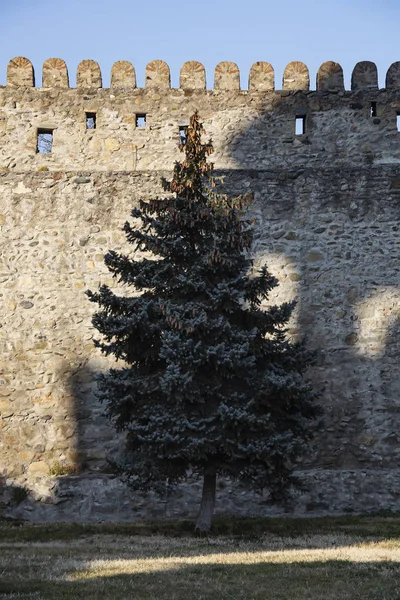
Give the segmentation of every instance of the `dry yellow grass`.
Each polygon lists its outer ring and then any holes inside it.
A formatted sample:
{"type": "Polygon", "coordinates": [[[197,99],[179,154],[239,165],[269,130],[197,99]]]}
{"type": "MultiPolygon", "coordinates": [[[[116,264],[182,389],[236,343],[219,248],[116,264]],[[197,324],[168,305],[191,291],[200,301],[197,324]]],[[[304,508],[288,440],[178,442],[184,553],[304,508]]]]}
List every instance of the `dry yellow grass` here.
{"type": "Polygon", "coordinates": [[[178,570],[188,566],[197,565],[241,565],[280,564],[306,563],[336,561],[343,561],[355,563],[396,562],[400,564],[400,548],[394,549],[383,544],[375,543],[367,546],[356,547],[346,546],[330,549],[302,550],[263,551],[209,554],[200,554],[196,556],[138,559],[108,559],[104,560],[98,559],[90,561],[68,577],[68,579],[85,579],[142,573],[151,573],[162,571],[178,570]]]}
{"type": "Polygon", "coordinates": [[[75,600],[79,598],[109,600],[275,600],[400,600],[400,537],[394,536],[381,539],[377,536],[359,536],[353,533],[288,535],[263,534],[257,539],[222,536],[200,539],[192,537],[138,536],[99,534],[85,535],[69,539],[55,539],[47,541],[20,541],[14,538],[0,543],[0,599],[20,598],[42,600],[75,600]]]}

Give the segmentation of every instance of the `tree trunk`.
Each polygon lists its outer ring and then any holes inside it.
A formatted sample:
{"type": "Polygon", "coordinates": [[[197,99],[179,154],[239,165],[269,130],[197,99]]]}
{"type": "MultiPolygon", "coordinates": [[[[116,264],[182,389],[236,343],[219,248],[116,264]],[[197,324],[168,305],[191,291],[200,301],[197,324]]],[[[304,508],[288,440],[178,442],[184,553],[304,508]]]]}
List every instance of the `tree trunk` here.
{"type": "Polygon", "coordinates": [[[195,529],[198,533],[205,533],[210,531],[211,527],[215,504],[216,488],[216,473],[205,470],[201,503],[195,529]]]}

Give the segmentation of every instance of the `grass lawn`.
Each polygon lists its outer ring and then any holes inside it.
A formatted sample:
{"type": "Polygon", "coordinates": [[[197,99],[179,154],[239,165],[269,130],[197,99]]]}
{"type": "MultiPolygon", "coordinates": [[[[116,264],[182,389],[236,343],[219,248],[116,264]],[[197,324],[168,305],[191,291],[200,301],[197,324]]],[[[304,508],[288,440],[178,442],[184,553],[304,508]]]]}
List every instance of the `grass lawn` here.
{"type": "Polygon", "coordinates": [[[84,525],[34,525],[0,522],[0,599],[99,600],[312,600],[400,600],[400,517],[346,517],[327,519],[216,519],[213,535],[199,539],[191,533],[193,523],[166,521],[161,523],[84,525]]]}

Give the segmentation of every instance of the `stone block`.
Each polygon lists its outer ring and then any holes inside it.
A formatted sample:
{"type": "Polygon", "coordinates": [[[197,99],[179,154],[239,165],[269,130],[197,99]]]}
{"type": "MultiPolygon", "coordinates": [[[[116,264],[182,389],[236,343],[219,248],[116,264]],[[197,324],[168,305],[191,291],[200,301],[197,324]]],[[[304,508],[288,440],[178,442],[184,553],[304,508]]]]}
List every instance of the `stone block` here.
{"type": "Polygon", "coordinates": [[[225,61],[218,64],[215,69],[214,82],[214,88],[217,90],[223,90],[240,91],[240,73],[238,67],[235,63],[225,61]]]}
{"type": "Polygon", "coordinates": [[[397,61],[390,66],[387,72],[386,79],[386,89],[400,89],[400,61],[397,61]]]}
{"type": "Polygon", "coordinates": [[[294,61],[289,63],[285,69],[283,79],[283,90],[299,90],[308,91],[310,83],[309,72],[307,66],[303,63],[298,61],[294,61]]]}
{"type": "Polygon", "coordinates": [[[17,456],[18,456],[18,460],[22,462],[23,463],[29,463],[34,459],[35,453],[32,451],[25,450],[20,452],[19,452],[17,456]]]}
{"type": "Polygon", "coordinates": [[[258,91],[262,92],[267,91],[273,91],[275,88],[274,70],[271,64],[267,62],[257,62],[252,65],[250,70],[249,79],[249,91],[258,91]]]}
{"type": "Polygon", "coordinates": [[[64,60],[57,58],[51,58],[46,60],[43,64],[42,75],[42,83],[43,87],[54,87],[69,88],[69,83],[68,72],[66,64],[64,60]]]}
{"type": "Polygon", "coordinates": [[[131,89],[136,87],[136,77],[135,70],[133,66],[130,62],[126,61],[118,61],[113,64],[111,72],[111,88],[126,88],[131,89]]]}
{"type": "Polygon", "coordinates": [[[84,60],[79,63],[77,70],[77,88],[97,89],[102,87],[102,78],[100,68],[97,62],[92,60],[84,60]]]}
{"type": "Polygon", "coordinates": [[[343,70],[340,64],[332,61],[327,61],[321,65],[318,71],[317,78],[317,90],[322,91],[344,91],[344,81],[343,70]]]}
{"type": "Polygon", "coordinates": [[[49,472],[49,466],[47,462],[43,461],[36,461],[38,462],[33,462],[29,465],[28,470],[28,476],[33,477],[44,477],[48,476],[49,472]]]}
{"type": "Polygon", "coordinates": [[[187,90],[205,90],[206,86],[206,76],[204,66],[200,62],[196,61],[189,61],[185,62],[180,71],[180,88],[187,90]]]}
{"type": "Polygon", "coordinates": [[[31,87],[35,85],[34,78],[34,72],[32,64],[27,58],[19,56],[10,60],[7,70],[7,86],[24,87],[31,87]]]}
{"type": "Polygon", "coordinates": [[[374,62],[367,61],[363,61],[356,64],[352,74],[351,89],[353,90],[374,89],[378,89],[378,77],[377,68],[374,62]]]}
{"type": "Polygon", "coordinates": [[[147,64],[146,69],[145,82],[146,88],[166,89],[170,88],[170,72],[169,67],[165,61],[159,60],[154,60],[147,64]]]}
{"type": "Polygon", "coordinates": [[[14,408],[10,402],[6,400],[0,400],[0,415],[2,418],[6,418],[10,417],[14,414],[15,410],[14,408]]]}

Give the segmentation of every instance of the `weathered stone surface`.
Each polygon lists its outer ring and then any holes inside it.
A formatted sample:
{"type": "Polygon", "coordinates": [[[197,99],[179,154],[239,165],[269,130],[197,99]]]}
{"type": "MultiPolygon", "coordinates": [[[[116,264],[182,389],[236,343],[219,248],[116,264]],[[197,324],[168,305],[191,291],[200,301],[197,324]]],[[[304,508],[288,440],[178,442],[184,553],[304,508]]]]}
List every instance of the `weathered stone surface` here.
{"type": "Polygon", "coordinates": [[[100,68],[97,62],[92,60],[84,60],[79,63],[77,70],[77,88],[90,88],[97,89],[102,87],[102,80],[100,68]]]}
{"type": "Polygon", "coordinates": [[[31,87],[35,85],[34,78],[34,72],[32,64],[27,58],[19,56],[11,59],[8,65],[7,72],[7,86],[25,87],[31,87]]]}
{"type": "Polygon", "coordinates": [[[308,91],[310,83],[308,67],[303,63],[298,61],[294,61],[289,63],[285,69],[283,79],[283,89],[288,90],[299,90],[308,91]]]}
{"type": "MultiPolygon", "coordinates": [[[[28,520],[34,522],[79,522],[84,523],[108,520],[116,522],[139,521],[144,519],[187,518],[194,519],[197,515],[201,492],[200,482],[191,486],[180,486],[169,498],[162,501],[154,494],[133,493],[113,476],[101,475],[50,477],[43,476],[39,479],[35,474],[36,487],[23,502],[17,504],[12,501],[11,487],[3,486],[2,503],[4,507],[4,516],[28,520]]],[[[217,482],[216,514],[234,514],[238,516],[320,516],[358,513],[356,502],[359,497],[363,498],[365,512],[377,512],[382,510],[382,498],[385,497],[385,506],[388,511],[397,512],[400,486],[400,472],[397,468],[388,470],[376,468],[368,470],[362,469],[312,469],[298,473],[308,490],[294,496],[284,504],[276,506],[268,504],[266,495],[254,494],[237,485],[232,485],[225,481],[217,482]],[[317,496],[309,490],[318,490],[317,496]]],[[[374,442],[370,436],[362,436],[362,440],[370,447],[374,442]]]]}
{"type": "Polygon", "coordinates": [[[185,62],[180,71],[180,87],[184,89],[205,90],[206,86],[206,76],[204,66],[200,62],[196,61],[189,61],[185,62]]]}
{"type": "Polygon", "coordinates": [[[327,61],[321,65],[317,75],[317,90],[322,91],[340,91],[344,90],[344,81],[343,70],[340,64],[332,61],[327,61]]]}
{"type": "Polygon", "coordinates": [[[249,79],[249,91],[273,91],[275,87],[274,74],[274,70],[271,64],[267,62],[257,62],[252,65],[250,70],[249,79]]]}
{"type": "Polygon", "coordinates": [[[386,89],[396,89],[400,88],[400,60],[391,65],[387,72],[386,79],[386,89]]]}
{"type": "Polygon", "coordinates": [[[118,140],[118,139],[111,137],[105,139],[105,148],[110,151],[112,152],[118,150],[119,150],[120,146],[118,140]]]}
{"type": "Polygon", "coordinates": [[[42,85],[44,88],[49,87],[58,87],[69,88],[69,83],[68,72],[66,64],[64,60],[57,58],[51,58],[46,60],[43,64],[42,75],[42,85]]]}
{"type": "MultiPolygon", "coordinates": [[[[18,460],[24,463],[32,463],[33,459],[34,459],[35,453],[32,451],[26,451],[26,450],[18,453],[18,460]]],[[[47,475],[47,473],[44,474],[47,475]]]]}
{"type": "Polygon", "coordinates": [[[165,89],[170,88],[170,71],[169,67],[165,61],[159,60],[154,60],[147,64],[146,68],[146,72],[145,81],[146,88],[156,88],[165,89]]]}
{"type": "Polygon", "coordinates": [[[22,308],[27,309],[33,308],[33,303],[28,301],[24,301],[20,304],[22,308]]]}
{"type": "Polygon", "coordinates": [[[356,64],[352,74],[351,89],[355,91],[363,89],[378,89],[378,77],[377,68],[375,63],[368,61],[363,61],[356,64]]]}
{"type": "MultiPolygon", "coordinates": [[[[348,92],[307,92],[297,84],[282,93],[267,89],[239,92],[238,71],[221,70],[218,93],[188,86],[202,82],[202,70],[188,71],[184,89],[169,89],[169,67],[157,83],[157,68],[149,90],[114,86],[112,91],[98,88],[65,89],[56,85],[40,90],[13,83],[0,90],[0,189],[1,194],[0,279],[1,284],[0,323],[0,381],[1,473],[7,476],[6,492],[14,482],[28,487],[31,497],[17,508],[7,499],[7,514],[37,520],[126,519],[194,514],[199,487],[179,492],[171,503],[161,504],[154,498],[131,494],[117,480],[102,473],[108,469],[104,456],[112,456],[121,443],[106,420],[93,392],[94,375],[111,364],[93,347],[92,310],[84,291],[104,283],[119,289],[101,259],[109,249],[128,250],[121,228],[138,199],[162,194],[161,176],[170,177],[175,160],[179,159],[179,128],[197,108],[215,147],[214,161],[221,191],[237,195],[251,189],[256,199],[251,209],[257,225],[253,255],[256,268],[266,264],[281,284],[270,298],[275,303],[296,298],[298,302],[289,330],[294,339],[307,335],[311,347],[320,349],[318,360],[310,375],[323,394],[324,422],[310,455],[301,467],[311,489],[296,499],[293,505],[270,510],[263,500],[230,486],[220,493],[220,510],[246,514],[320,514],[394,508],[400,492],[399,457],[400,424],[398,420],[400,385],[399,144],[395,115],[400,108],[400,89],[396,86],[383,91],[371,88],[348,92]],[[46,155],[36,154],[36,128],[54,129],[53,152],[46,155]],[[48,468],[56,463],[80,465],[81,477],[47,478],[48,468]],[[295,115],[307,115],[306,144],[294,137],[295,115]],[[97,129],[85,130],[85,112],[97,112],[97,129]],[[380,124],[370,118],[371,101],[378,103],[380,124]],[[136,128],[136,114],[147,114],[146,127],[136,128]]],[[[262,85],[266,71],[261,69],[252,81],[262,85]]]]}
{"type": "Polygon", "coordinates": [[[15,410],[10,402],[6,400],[1,400],[0,403],[0,415],[3,419],[6,418],[10,417],[14,414],[15,410]]]}
{"type": "Polygon", "coordinates": [[[49,466],[46,462],[42,461],[36,461],[38,462],[33,462],[29,465],[28,472],[28,476],[34,477],[47,476],[49,472],[49,466]]]}
{"type": "Polygon", "coordinates": [[[323,261],[325,257],[323,253],[317,250],[313,250],[309,252],[308,252],[306,256],[306,261],[310,262],[314,262],[323,261]]]}
{"type": "Polygon", "coordinates": [[[224,61],[219,63],[215,68],[214,81],[214,88],[217,90],[240,90],[240,73],[238,67],[235,63],[231,62],[224,61]]]}
{"type": "Polygon", "coordinates": [[[128,89],[136,87],[136,77],[135,70],[133,66],[130,62],[126,61],[118,61],[113,64],[111,72],[111,88],[128,88],[128,89]]]}

